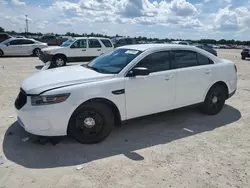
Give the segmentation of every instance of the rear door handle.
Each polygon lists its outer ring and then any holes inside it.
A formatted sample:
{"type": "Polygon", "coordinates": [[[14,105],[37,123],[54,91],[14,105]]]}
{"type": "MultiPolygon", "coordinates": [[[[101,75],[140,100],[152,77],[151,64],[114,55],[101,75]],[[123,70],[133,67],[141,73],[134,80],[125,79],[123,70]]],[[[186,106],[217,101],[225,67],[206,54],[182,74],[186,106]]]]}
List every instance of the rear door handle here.
{"type": "Polygon", "coordinates": [[[171,75],[166,75],[165,77],[165,81],[166,79],[167,81],[173,78],[173,76],[171,75]]]}
{"type": "Polygon", "coordinates": [[[84,51],[86,51],[86,49],[81,50],[84,51]]]}
{"type": "Polygon", "coordinates": [[[101,51],[101,49],[97,49],[97,51],[101,51]]]}

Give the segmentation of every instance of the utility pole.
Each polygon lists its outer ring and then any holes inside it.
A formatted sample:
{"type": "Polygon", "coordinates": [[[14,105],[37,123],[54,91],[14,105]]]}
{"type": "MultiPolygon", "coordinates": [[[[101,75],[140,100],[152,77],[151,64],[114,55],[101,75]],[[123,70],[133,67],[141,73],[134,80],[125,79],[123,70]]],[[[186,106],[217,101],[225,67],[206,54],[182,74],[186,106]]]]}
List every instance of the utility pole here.
{"type": "Polygon", "coordinates": [[[27,20],[28,15],[24,15],[26,16],[26,35],[28,32],[28,18],[27,20]]]}

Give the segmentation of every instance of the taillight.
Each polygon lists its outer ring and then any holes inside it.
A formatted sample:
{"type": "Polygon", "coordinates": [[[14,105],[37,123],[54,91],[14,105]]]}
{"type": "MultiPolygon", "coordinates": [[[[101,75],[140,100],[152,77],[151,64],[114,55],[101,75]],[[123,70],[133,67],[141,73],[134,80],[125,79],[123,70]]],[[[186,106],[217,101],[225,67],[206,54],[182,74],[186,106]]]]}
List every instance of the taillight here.
{"type": "Polygon", "coordinates": [[[238,66],[234,65],[235,71],[237,74],[237,67],[238,66]]]}

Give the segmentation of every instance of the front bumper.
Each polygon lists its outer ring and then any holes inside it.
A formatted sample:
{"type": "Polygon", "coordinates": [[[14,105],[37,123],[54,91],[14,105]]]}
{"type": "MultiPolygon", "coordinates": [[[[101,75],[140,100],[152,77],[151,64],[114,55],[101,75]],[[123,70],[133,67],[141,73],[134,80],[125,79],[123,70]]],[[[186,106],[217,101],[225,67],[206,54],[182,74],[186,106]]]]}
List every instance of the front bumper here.
{"type": "Polygon", "coordinates": [[[67,134],[67,130],[68,124],[71,114],[70,110],[69,105],[66,101],[62,103],[53,105],[33,106],[31,104],[31,100],[30,96],[27,96],[27,101],[19,110],[17,107],[17,116],[18,114],[17,120],[20,125],[28,132],[35,135],[44,136],[64,136],[67,134]]]}
{"type": "Polygon", "coordinates": [[[241,55],[245,57],[250,57],[250,52],[241,52],[241,55]]]}
{"type": "Polygon", "coordinates": [[[42,51],[41,50],[39,57],[39,59],[45,63],[50,62],[52,61],[53,55],[51,54],[46,53],[42,51]]]}

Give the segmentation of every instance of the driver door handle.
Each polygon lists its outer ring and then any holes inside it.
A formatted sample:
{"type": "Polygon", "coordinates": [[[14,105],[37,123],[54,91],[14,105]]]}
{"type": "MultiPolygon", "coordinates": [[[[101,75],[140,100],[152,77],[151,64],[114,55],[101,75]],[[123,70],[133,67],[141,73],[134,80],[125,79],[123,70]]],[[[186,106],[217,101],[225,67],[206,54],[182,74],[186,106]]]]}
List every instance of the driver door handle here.
{"type": "Polygon", "coordinates": [[[81,50],[84,51],[86,51],[86,49],[81,50]]]}
{"type": "Polygon", "coordinates": [[[211,72],[211,70],[210,69],[206,69],[205,72],[205,74],[210,74],[211,72]]]}
{"type": "Polygon", "coordinates": [[[173,76],[171,75],[166,75],[165,77],[165,81],[166,79],[167,81],[173,78],[173,76]]]}
{"type": "Polygon", "coordinates": [[[101,51],[101,49],[97,49],[97,51],[101,51]]]}

